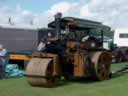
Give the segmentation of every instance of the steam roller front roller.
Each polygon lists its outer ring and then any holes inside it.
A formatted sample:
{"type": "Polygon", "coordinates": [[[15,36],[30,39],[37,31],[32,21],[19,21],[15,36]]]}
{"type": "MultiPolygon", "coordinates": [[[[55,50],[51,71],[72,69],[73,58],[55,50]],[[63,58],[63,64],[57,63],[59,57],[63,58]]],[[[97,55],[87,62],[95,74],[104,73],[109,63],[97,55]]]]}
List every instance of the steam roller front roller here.
{"type": "Polygon", "coordinates": [[[53,76],[54,67],[52,58],[32,58],[28,64],[27,66],[26,73],[26,77],[29,84],[33,86],[40,86],[49,87],[53,87],[57,84],[58,80],[59,79],[55,76],[53,76]]]}
{"type": "Polygon", "coordinates": [[[110,72],[111,68],[112,57],[111,54],[108,52],[104,52],[100,51],[102,52],[95,52],[93,55],[93,56],[92,60],[93,58],[92,62],[93,60],[95,75],[96,79],[101,81],[102,80],[106,80],[110,78],[111,70],[110,72]]]}

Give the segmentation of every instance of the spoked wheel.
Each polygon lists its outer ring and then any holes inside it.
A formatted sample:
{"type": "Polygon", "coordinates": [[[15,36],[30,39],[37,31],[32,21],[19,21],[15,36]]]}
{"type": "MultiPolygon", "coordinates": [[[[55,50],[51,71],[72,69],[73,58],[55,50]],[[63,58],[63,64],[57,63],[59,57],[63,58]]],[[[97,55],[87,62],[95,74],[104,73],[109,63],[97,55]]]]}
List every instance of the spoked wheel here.
{"type": "Polygon", "coordinates": [[[95,61],[95,68],[94,66],[95,70],[95,74],[97,79],[100,80],[106,80],[110,78],[110,74],[111,74],[110,70],[111,64],[112,59],[110,53],[106,52],[96,52],[94,57],[95,61]]]}
{"type": "Polygon", "coordinates": [[[58,82],[59,78],[54,76],[53,75],[53,63],[51,59],[44,59],[38,58],[35,58],[31,59],[27,67],[26,73],[26,77],[29,84],[33,86],[39,86],[50,87],[54,87],[58,82]]]}

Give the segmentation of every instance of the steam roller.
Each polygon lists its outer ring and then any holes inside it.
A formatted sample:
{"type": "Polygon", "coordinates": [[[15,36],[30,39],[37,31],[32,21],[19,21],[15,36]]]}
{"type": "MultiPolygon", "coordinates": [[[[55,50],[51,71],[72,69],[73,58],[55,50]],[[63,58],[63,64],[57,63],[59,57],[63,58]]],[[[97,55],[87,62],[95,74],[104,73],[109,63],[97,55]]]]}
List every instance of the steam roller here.
{"type": "Polygon", "coordinates": [[[103,31],[101,31],[101,38],[97,38],[96,36],[89,35],[89,30],[93,29],[102,28],[101,23],[88,21],[82,19],[70,17],[61,18],[61,14],[59,12],[55,17],[55,21],[51,22],[48,26],[55,29],[55,36],[59,38],[58,40],[54,41],[50,41],[51,43],[47,45],[46,49],[48,50],[45,52],[37,52],[32,54],[32,57],[29,62],[26,69],[26,78],[29,84],[33,86],[38,86],[53,87],[57,85],[61,79],[61,77],[63,77],[68,80],[72,80],[73,79],[86,77],[89,78],[93,78],[100,81],[109,79],[110,78],[111,70],[111,64],[112,58],[111,53],[110,51],[103,48],[103,42],[104,40],[103,35],[103,31]],[[61,35],[61,30],[69,31],[68,32],[68,34],[65,40],[63,36],[65,35],[61,35]],[[83,39],[85,40],[80,40],[84,37],[82,36],[81,38],[79,37],[82,31],[86,33],[85,37],[88,33],[88,36],[83,39]],[[71,37],[75,35],[75,38],[71,37]],[[63,41],[63,47],[62,45],[61,41],[62,43],[63,41]],[[72,34],[70,36],[69,32],[70,33],[72,34]],[[48,46],[52,46],[51,48],[49,47],[48,46]]]}

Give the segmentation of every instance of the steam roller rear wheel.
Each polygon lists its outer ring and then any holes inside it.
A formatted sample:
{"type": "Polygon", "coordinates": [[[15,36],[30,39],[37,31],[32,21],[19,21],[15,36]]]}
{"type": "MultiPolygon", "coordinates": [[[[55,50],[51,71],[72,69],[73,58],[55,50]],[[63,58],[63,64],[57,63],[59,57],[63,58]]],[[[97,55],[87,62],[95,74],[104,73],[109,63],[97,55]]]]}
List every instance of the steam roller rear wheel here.
{"type": "Polygon", "coordinates": [[[110,77],[111,71],[110,73],[111,64],[112,60],[111,55],[109,52],[96,52],[94,56],[94,66],[96,78],[99,80],[106,80],[110,78],[110,77]]]}
{"type": "Polygon", "coordinates": [[[32,58],[29,63],[27,67],[26,73],[26,77],[29,84],[33,86],[39,86],[50,87],[54,87],[57,83],[59,79],[58,77],[53,76],[53,63],[52,59],[45,59],[41,58],[43,59],[39,58],[32,58]]]}

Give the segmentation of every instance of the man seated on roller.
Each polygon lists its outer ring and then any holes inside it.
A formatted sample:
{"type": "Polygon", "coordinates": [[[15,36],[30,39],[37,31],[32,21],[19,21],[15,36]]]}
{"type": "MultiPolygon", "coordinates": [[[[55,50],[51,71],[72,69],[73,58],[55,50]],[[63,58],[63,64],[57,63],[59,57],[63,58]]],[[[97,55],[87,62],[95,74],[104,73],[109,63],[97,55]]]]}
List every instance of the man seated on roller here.
{"type": "MultiPolygon", "coordinates": [[[[40,52],[46,52],[53,49],[54,48],[46,48],[48,47],[52,44],[56,42],[58,39],[58,38],[53,36],[52,33],[49,32],[46,37],[45,35],[41,40],[38,46],[37,50],[40,52]]],[[[51,53],[53,52],[48,52],[51,53]]]]}
{"type": "Polygon", "coordinates": [[[59,42],[61,38],[59,38],[55,36],[54,37],[54,33],[53,35],[50,31],[47,36],[48,37],[44,37],[39,44],[37,49],[38,49],[39,52],[45,52],[49,53],[58,54],[61,60],[61,57],[63,57],[65,53],[65,49],[61,44],[60,42],[59,42]]]}
{"type": "Polygon", "coordinates": [[[48,33],[47,42],[46,47],[46,51],[50,53],[58,54],[60,58],[63,57],[65,53],[65,49],[61,44],[60,39],[62,38],[54,36],[52,33],[48,33]]]}

